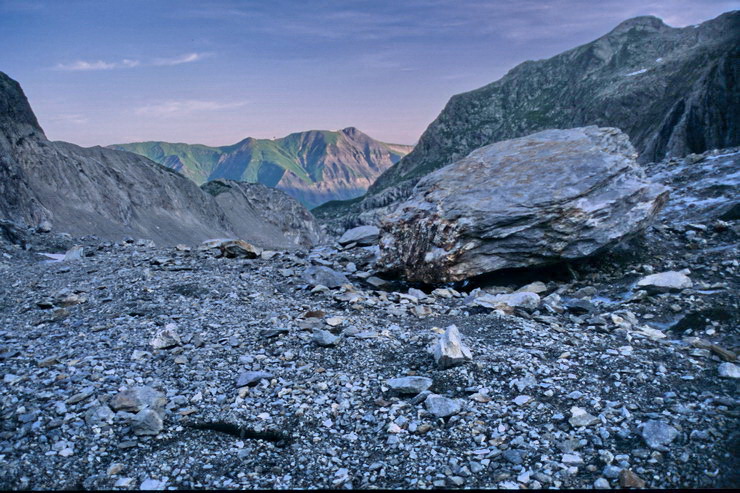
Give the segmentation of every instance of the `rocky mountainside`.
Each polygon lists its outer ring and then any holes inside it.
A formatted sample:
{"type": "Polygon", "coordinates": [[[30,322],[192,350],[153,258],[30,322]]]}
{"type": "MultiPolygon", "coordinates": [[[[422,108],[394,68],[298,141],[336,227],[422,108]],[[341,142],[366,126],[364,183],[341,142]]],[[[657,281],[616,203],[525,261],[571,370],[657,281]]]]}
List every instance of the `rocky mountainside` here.
{"type": "Polygon", "coordinates": [[[351,199],[362,195],[381,173],[397,162],[411,150],[412,146],[381,143],[352,127],[335,132],[314,130],[296,133],[274,140],[248,138],[234,145],[219,147],[161,142],[146,142],[114,145],[110,148],[137,153],[184,174],[199,184],[219,178],[259,183],[282,190],[310,208],[331,200],[351,199]]]}
{"type": "Polygon", "coordinates": [[[740,63],[740,12],[733,11],[696,26],[671,28],[655,17],[639,17],[625,21],[603,37],[546,60],[523,62],[497,81],[474,91],[454,96],[434,122],[429,126],[412,152],[378,178],[361,202],[353,205],[332,203],[314,212],[329,217],[350,212],[348,224],[374,222],[381,213],[368,213],[358,218],[356,214],[403,200],[421,176],[457,160],[481,146],[551,128],[569,128],[590,125],[619,128],[627,134],[640,155],[638,160],[643,163],[740,144],[740,63]]]}
{"type": "Polygon", "coordinates": [[[68,143],[47,141],[19,84],[0,71],[0,218],[78,235],[93,234],[106,239],[116,240],[125,235],[150,239],[165,245],[197,242],[216,237],[237,237],[271,248],[295,248],[314,244],[318,239],[319,232],[312,216],[286,194],[251,187],[249,194],[228,200],[210,195],[183,176],[146,158],[131,153],[98,147],[84,148],[68,143]],[[265,206],[266,200],[257,197],[269,194],[271,213],[265,206]]]}

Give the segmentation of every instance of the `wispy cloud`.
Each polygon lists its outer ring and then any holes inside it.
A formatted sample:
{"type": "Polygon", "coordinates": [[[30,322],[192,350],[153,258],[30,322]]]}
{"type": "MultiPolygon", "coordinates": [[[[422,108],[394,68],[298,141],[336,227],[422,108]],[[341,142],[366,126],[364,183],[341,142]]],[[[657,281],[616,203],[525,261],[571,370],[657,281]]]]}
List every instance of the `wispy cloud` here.
{"type": "Polygon", "coordinates": [[[117,62],[108,62],[100,60],[94,61],[86,61],[80,60],[67,64],[57,64],[53,69],[64,71],[92,71],[109,70],[127,68],[132,68],[140,66],[140,61],[131,59],[124,59],[117,62]]]}
{"type": "Polygon", "coordinates": [[[57,122],[68,123],[80,125],[88,123],[89,119],[85,116],[81,114],[58,114],[50,118],[50,121],[57,122]]]}
{"type": "Polygon", "coordinates": [[[188,53],[176,57],[166,58],[158,58],[153,61],[150,65],[161,66],[171,66],[194,62],[202,59],[207,56],[207,54],[201,53],[188,53]]]}
{"type": "Polygon", "coordinates": [[[181,116],[198,112],[226,110],[238,108],[247,105],[250,101],[241,101],[225,102],[202,100],[173,100],[149,104],[135,108],[134,113],[141,116],[160,117],[164,117],[181,116]]]}
{"type": "Polygon", "coordinates": [[[148,66],[172,66],[195,62],[201,60],[210,54],[204,53],[197,53],[193,52],[174,57],[164,58],[156,58],[145,63],[135,59],[125,59],[118,61],[105,61],[101,60],[93,61],[88,61],[80,60],[69,63],[60,63],[53,67],[55,70],[68,71],[97,71],[121,69],[127,69],[148,66]]]}

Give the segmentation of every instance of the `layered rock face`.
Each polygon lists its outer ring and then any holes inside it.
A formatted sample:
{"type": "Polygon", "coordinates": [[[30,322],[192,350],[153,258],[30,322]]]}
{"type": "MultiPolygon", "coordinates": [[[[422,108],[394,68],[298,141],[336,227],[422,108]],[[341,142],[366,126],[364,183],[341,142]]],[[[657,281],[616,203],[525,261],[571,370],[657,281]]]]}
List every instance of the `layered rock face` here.
{"type": "Polygon", "coordinates": [[[397,162],[411,150],[411,146],[388,144],[377,141],[355,128],[350,127],[336,132],[315,130],[295,133],[279,139],[270,140],[249,138],[230,146],[217,147],[159,142],[146,142],[114,145],[110,148],[137,153],[184,174],[199,184],[220,178],[240,181],[261,183],[284,191],[310,208],[331,200],[351,199],[362,195],[381,173],[397,162]]]}
{"type": "Polygon", "coordinates": [[[264,192],[264,198],[255,193],[238,200],[219,200],[206,193],[184,176],[145,158],[130,153],[97,147],[82,148],[72,144],[48,141],[38,123],[19,84],[0,72],[0,217],[33,226],[49,221],[55,231],[63,231],[76,235],[94,234],[106,239],[117,240],[124,236],[148,238],[164,245],[198,242],[215,237],[240,237],[264,247],[285,248],[309,244],[316,239],[316,227],[309,213],[287,196],[276,201],[274,192],[264,192]],[[302,218],[295,223],[296,229],[287,235],[275,226],[297,215],[302,218]]]}
{"type": "Polygon", "coordinates": [[[697,26],[671,28],[655,17],[640,17],[627,20],[599,39],[545,60],[523,62],[497,81],[473,91],[454,96],[427,129],[412,152],[378,178],[361,202],[353,204],[330,204],[316,211],[319,217],[345,215],[344,227],[373,223],[384,213],[376,210],[406,198],[414,183],[432,171],[460,159],[478,147],[552,128],[562,129],[592,125],[619,128],[628,135],[639,154],[638,162],[645,163],[707,150],[740,145],[740,63],[740,12],[733,11],[697,26]]]}
{"type": "Polygon", "coordinates": [[[667,199],[668,188],[645,180],[643,171],[635,161],[636,154],[626,135],[614,128],[591,127],[566,130],[548,130],[525,137],[497,143],[478,149],[465,158],[427,176],[418,183],[409,199],[381,223],[380,255],[377,264],[379,270],[399,275],[409,280],[429,283],[455,281],[502,269],[534,266],[589,256],[644,229],[667,199]]]}

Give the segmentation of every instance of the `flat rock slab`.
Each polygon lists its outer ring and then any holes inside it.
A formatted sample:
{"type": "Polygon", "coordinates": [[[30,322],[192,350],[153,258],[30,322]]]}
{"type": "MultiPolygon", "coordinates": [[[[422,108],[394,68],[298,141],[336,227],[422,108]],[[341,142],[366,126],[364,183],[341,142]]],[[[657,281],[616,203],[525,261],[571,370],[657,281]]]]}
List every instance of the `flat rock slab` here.
{"type": "Polygon", "coordinates": [[[536,266],[586,257],[644,230],[667,199],[667,187],[646,181],[643,170],[635,161],[636,154],[627,136],[617,129],[591,126],[566,130],[549,130],[479,148],[464,158],[426,176],[417,184],[408,200],[400,205],[381,222],[380,255],[376,265],[378,271],[399,276],[407,280],[434,283],[456,281],[503,269],[536,266]]]}
{"type": "Polygon", "coordinates": [[[675,292],[690,288],[694,285],[691,280],[684,272],[672,271],[667,271],[646,276],[637,282],[637,287],[654,292],[675,292]]]}
{"type": "Polygon", "coordinates": [[[387,383],[391,390],[404,394],[418,394],[430,388],[433,382],[431,378],[415,376],[408,376],[406,377],[401,377],[390,379],[387,383]]]}
{"type": "Polygon", "coordinates": [[[376,243],[379,237],[380,230],[375,226],[368,225],[366,226],[361,226],[347,230],[340,238],[338,241],[341,245],[347,245],[351,243],[355,243],[362,246],[367,245],[372,245],[376,243]]]}

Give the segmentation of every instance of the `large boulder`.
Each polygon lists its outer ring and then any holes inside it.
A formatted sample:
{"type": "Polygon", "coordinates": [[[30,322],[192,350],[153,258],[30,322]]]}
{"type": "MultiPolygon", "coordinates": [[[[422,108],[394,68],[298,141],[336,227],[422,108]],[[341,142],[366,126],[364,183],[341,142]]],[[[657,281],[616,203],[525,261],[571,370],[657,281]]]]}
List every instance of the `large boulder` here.
{"type": "Polygon", "coordinates": [[[635,162],[636,154],[627,136],[618,129],[590,126],[565,130],[548,130],[525,137],[496,143],[476,150],[461,160],[429,174],[418,183],[409,199],[387,216],[381,225],[380,256],[376,264],[379,270],[398,275],[408,280],[431,283],[457,281],[501,269],[536,266],[589,256],[644,229],[666,201],[669,190],[664,186],[647,182],[641,167],[635,162]]]}

